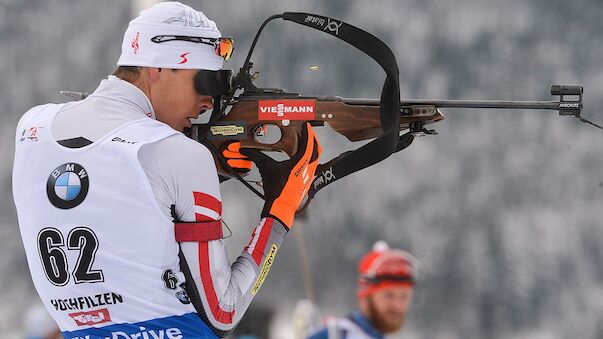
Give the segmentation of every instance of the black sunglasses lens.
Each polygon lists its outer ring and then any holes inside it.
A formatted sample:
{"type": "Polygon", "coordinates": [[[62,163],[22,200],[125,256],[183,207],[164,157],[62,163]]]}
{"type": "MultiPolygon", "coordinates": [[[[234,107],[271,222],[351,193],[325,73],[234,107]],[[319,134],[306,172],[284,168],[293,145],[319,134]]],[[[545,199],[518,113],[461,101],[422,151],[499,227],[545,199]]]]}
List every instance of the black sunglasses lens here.
{"type": "Polygon", "coordinates": [[[220,70],[216,71],[200,70],[195,77],[195,87],[196,91],[199,95],[203,95],[214,96],[223,95],[230,92],[232,87],[231,81],[232,75],[232,70],[220,70]]]}

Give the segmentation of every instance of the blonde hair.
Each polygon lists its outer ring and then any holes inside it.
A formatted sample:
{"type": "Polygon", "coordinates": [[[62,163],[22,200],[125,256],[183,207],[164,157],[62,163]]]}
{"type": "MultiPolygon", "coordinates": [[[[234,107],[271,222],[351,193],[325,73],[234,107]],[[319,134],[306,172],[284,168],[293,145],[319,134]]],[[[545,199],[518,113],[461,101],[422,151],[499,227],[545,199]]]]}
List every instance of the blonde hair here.
{"type": "Polygon", "coordinates": [[[134,83],[140,77],[141,71],[140,67],[136,66],[119,66],[114,70],[115,71],[111,74],[118,77],[121,79],[130,83],[134,83]]]}

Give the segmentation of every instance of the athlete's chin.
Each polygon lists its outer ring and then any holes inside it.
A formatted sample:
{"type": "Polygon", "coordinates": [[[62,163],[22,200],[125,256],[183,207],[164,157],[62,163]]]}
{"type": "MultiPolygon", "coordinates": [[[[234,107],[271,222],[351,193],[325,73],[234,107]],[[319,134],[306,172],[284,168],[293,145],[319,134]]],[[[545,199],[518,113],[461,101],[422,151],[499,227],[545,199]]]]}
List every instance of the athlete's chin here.
{"type": "Polygon", "coordinates": [[[394,333],[399,331],[402,327],[404,323],[405,319],[405,315],[395,314],[385,314],[381,315],[373,315],[373,325],[377,328],[384,333],[394,333]]]}
{"type": "Polygon", "coordinates": [[[390,331],[391,332],[395,332],[399,331],[402,327],[404,323],[404,317],[400,318],[399,316],[396,320],[393,319],[387,322],[388,324],[388,328],[390,331]]]}
{"type": "Polygon", "coordinates": [[[384,321],[380,324],[379,328],[382,332],[387,333],[393,333],[397,332],[402,328],[404,321],[397,320],[395,321],[384,321]]]}
{"type": "Polygon", "coordinates": [[[187,119],[186,119],[181,122],[170,124],[170,127],[177,131],[182,132],[185,130],[183,129],[189,128],[192,126],[191,122],[187,119]]]}

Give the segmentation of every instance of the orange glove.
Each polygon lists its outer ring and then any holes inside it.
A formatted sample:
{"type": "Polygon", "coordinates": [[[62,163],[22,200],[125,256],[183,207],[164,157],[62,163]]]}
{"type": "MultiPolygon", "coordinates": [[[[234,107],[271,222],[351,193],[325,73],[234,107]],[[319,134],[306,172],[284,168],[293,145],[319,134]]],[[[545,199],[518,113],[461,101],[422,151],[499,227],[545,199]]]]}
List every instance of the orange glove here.
{"type": "Polygon", "coordinates": [[[295,213],[309,189],[314,179],[319,157],[322,152],[322,148],[309,123],[305,123],[302,128],[302,135],[297,153],[288,160],[278,162],[256,149],[242,149],[241,153],[248,156],[257,166],[262,177],[265,200],[262,217],[270,216],[277,219],[289,229],[292,227],[295,213]]]}
{"type": "Polygon", "coordinates": [[[248,157],[240,153],[241,147],[241,143],[237,141],[228,144],[222,151],[222,155],[233,169],[239,173],[246,173],[252,170],[252,161],[248,157]]]}

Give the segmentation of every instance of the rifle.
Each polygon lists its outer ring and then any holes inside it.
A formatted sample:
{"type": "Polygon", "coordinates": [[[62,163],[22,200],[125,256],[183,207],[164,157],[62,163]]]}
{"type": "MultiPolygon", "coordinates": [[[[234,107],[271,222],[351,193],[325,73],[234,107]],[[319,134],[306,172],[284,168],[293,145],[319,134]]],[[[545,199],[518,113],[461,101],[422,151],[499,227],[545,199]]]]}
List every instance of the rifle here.
{"type": "Polygon", "coordinates": [[[281,151],[291,156],[296,153],[302,125],[307,122],[314,126],[328,126],[351,141],[373,140],[357,149],[346,152],[320,165],[302,210],[306,208],[311,200],[318,191],[338,179],[372,165],[409,146],[417,136],[438,134],[425,127],[444,119],[440,108],[525,109],[556,110],[563,116],[572,116],[599,128],[603,128],[581,117],[583,88],[579,85],[551,85],[551,95],[560,97],[558,101],[504,101],[480,100],[400,100],[398,68],[395,57],[388,46],[370,33],[337,19],[309,13],[287,12],[267,18],[257,31],[244,63],[237,75],[233,77],[231,72],[222,78],[228,79],[227,93],[214,96],[214,108],[208,123],[194,125],[186,132],[188,136],[208,146],[215,156],[219,173],[224,176],[235,177],[259,196],[264,197],[227,164],[221,153],[226,144],[234,140],[240,141],[243,147],[254,148],[267,151],[281,151]],[[276,88],[259,88],[252,83],[257,77],[257,73],[252,73],[251,56],[261,33],[267,23],[277,18],[303,25],[323,32],[344,41],[368,55],[382,67],[386,74],[380,99],[343,98],[335,96],[306,96],[276,88]]]}
{"type": "MultiPolygon", "coordinates": [[[[207,140],[216,148],[222,150],[230,140],[238,140],[245,148],[254,148],[267,151],[281,151],[291,156],[297,152],[299,132],[303,123],[308,122],[313,126],[323,126],[327,124],[335,131],[353,142],[376,138],[383,133],[379,112],[379,99],[345,98],[334,96],[301,96],[296,93],[288,93],[281,89],[262,90],[261,92],[244,92],[231,104],[232,108],[223,118],[209,125],[203,124],[194,124],[189,134],[193,139],[201,141],[207,140]]],[[[413,136],[438,135],[434,130],[430,130],[425,127],[445,118],[439,108],[492,109],[537,109],[558,111],[559,115],[581,117],[583,87],[578,85],[551,85],[551,95],[560,97],[559,101],[508,101],[486,100],[436,100],[428,99],[400,101],[400,131],[409,131],[413,136]],[[566,99],[565,96],[578,96],[577,100],[566,99]]],[[[219,172],[224,175],[231,175],[229,171],[219,166],[219,172]]]]}

